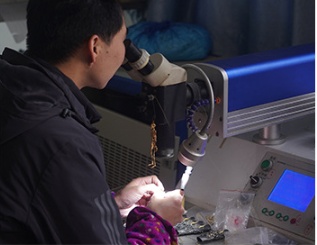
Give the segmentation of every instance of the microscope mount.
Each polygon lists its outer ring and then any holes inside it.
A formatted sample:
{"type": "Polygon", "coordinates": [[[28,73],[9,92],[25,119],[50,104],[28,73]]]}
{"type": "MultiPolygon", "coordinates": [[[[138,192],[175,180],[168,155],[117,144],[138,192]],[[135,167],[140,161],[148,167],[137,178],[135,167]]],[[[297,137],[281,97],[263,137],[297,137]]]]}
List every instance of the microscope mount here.
{"type": "Polygon", "coordinates": [[[126,60],[122,66],[134,80],[142,82],[144,92],[150,95],[151,99],[155,98],[155,119],[158,126],[158,157],[172,157],[174,153],[175,122],[185,119],[186,108],[191,107],[188,118],[189,125],[193,132],[181,145],[178,156],[181,163],[187,166],[192,166],[204,156],[208,138],[212,135],[225,138],[256,130],[260,130],[259,134],[254,137],[254,141],[261,144],[281,144],[285,140],[278,130],[278,124],[314,113],[315,109],[315,59],[314,44],[302,45],[240,56],[206,63],[187,64],[181,67],[170,63],[160,54],[149,55],[145,50],[140,50],[133,45],[130,40],[126,40],[126,60]],[[196,108],[202,106],[205,110],[197,112],[196,108]]]}

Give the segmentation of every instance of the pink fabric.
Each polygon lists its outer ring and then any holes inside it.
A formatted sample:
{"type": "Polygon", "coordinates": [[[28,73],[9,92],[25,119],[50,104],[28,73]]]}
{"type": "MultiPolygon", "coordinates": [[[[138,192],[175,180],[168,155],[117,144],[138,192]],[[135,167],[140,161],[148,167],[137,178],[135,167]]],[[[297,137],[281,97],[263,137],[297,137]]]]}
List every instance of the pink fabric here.
{"type": "Polygon", "coordinates": [[[145,245],[149,244],[154,245],[158,244],[161,245],[176,245],[178,244],[176,231],[172,225],[154,212],[144,207],[135,207],[129,214],[127,218],[126,227],[126,234],[129,244],[134,245],[145,245]]]}

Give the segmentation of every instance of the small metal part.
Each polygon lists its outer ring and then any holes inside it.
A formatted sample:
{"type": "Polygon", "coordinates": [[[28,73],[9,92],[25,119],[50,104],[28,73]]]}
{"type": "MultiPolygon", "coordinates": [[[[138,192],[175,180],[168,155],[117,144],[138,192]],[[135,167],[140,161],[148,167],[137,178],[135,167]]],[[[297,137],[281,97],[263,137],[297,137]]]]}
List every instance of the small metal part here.
{"type": "Polygon", "coordinates": [[[205,233],[197,237],[197,241],[200,243],[205,243],[215,241],[221,240],[225,238],[224,231],[212,231],[205,233]]]}
{"type": "Polygon", "coordinates": [[[188,217],[190,218],[185,218],[182,222],[176,225],[175,228],[177,232],[178,236],[192,235],[197,234],[202,234],[202,233],[211,231],[211,226],[203,221],[199,220],[196,220],[195,217],[188,217]]]}

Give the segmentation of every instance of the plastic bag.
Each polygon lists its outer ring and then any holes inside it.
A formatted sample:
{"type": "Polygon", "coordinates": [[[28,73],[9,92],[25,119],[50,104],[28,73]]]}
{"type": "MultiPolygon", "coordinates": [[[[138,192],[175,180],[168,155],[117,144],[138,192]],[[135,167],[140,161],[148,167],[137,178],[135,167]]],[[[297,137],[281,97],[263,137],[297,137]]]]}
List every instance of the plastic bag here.
{"type": "Polygon", "coordinates": [[[234,232],[242,230],[246,228],[248,221],[253,201],[255,194],[250,192],[232,191],[224,190],[220,191],[217,205],[215,213],[215,224],[218,230],[227,230],[230,232],[234,232]]]}
{"type": "Polygon", "coordinates": [[[261,244],[277,244],[297,244],[297,243],[278,233],[272,230],[265,227],[252,227],[226,236],[226,244],[242,244],[246,245],[261,244]]]}
{"type": "Polygon", "coordinates": [[[177,22],[140,22],[129,27],[129,31],[127,37],[129,39],[139,48],[144,49],[151,54],[156,53],[160,53],[166,57],[170,61],[179,61],[203,59],[209,55],[211,48],[211,39],[208,31],[199,25],[177,22]]]}

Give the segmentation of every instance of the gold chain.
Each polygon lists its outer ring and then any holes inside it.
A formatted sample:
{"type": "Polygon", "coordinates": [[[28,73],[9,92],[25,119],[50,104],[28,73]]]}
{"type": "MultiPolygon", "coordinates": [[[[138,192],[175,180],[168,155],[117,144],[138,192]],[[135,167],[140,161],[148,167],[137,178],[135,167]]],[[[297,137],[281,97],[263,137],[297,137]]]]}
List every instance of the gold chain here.
{"type": "Polygon", "coordinates": [[[151,124],[151,148],[150,150],[151,162],[148,166],[152,168],[155,168],[156,166],[156,160],[155,155],[158,149],[157,144],[156,146],[157,140],[157,136],[156,125],[154,121],[154,119],[151,124]]]}

